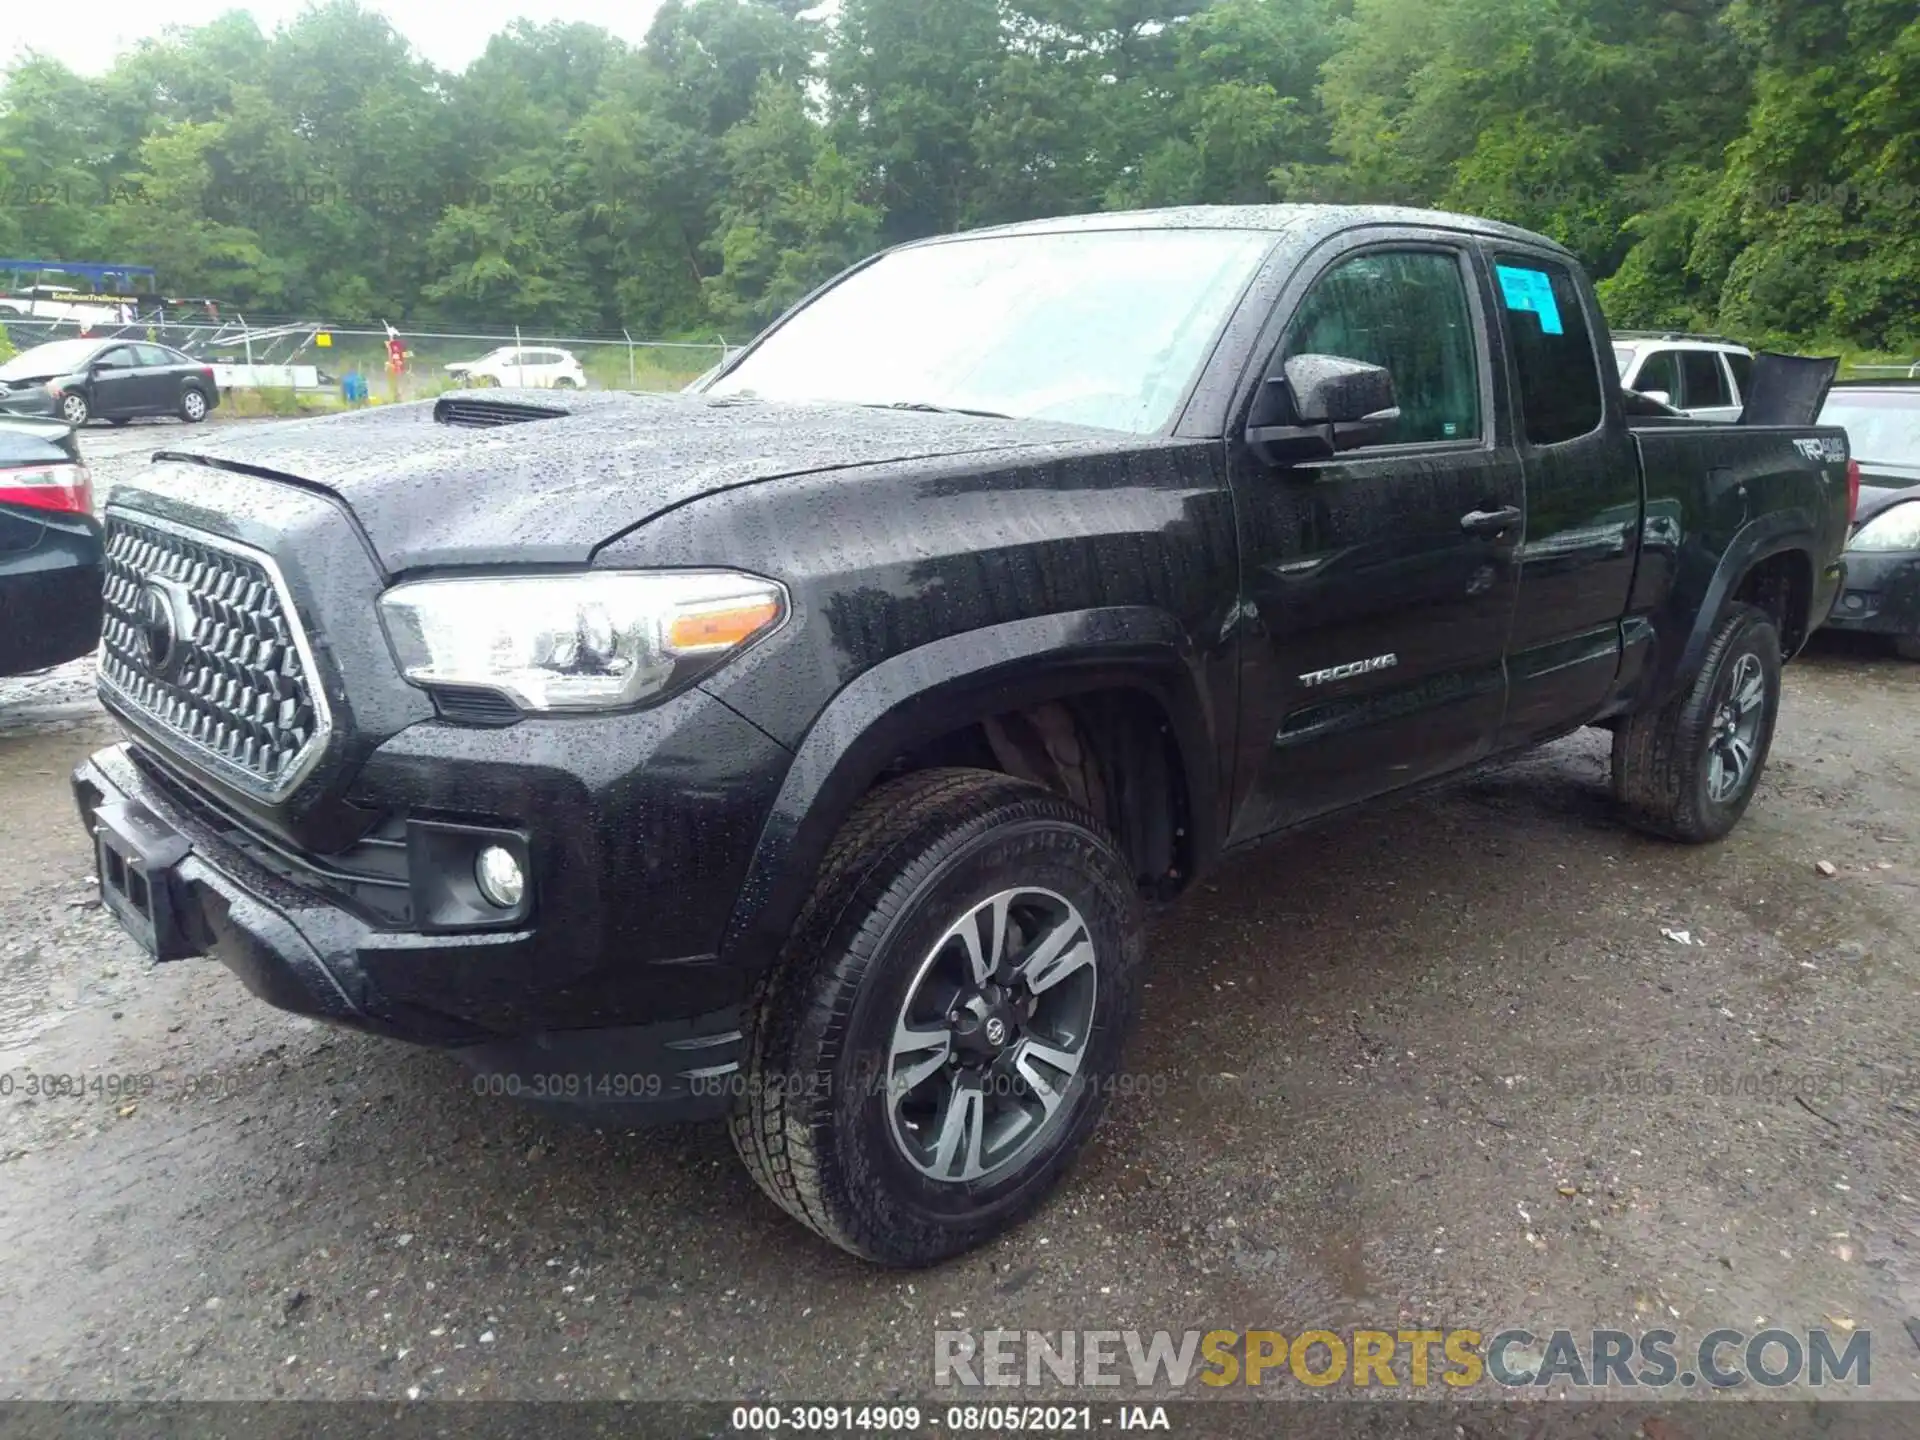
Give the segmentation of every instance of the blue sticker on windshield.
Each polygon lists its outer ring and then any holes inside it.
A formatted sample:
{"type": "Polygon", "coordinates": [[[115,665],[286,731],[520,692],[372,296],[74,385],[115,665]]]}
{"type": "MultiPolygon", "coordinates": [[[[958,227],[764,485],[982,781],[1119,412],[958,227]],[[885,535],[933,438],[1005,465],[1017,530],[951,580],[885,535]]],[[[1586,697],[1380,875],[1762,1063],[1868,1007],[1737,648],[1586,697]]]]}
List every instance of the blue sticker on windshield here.
{"type": "Polygon", "coordinates": [[[1543,334],[1563,335],[1564,331],[1550,276],[1542,271],[1498,264],[1496,270],[1506,307],[1512,310],[1529,311],[1538,314],[1543,334]]]}

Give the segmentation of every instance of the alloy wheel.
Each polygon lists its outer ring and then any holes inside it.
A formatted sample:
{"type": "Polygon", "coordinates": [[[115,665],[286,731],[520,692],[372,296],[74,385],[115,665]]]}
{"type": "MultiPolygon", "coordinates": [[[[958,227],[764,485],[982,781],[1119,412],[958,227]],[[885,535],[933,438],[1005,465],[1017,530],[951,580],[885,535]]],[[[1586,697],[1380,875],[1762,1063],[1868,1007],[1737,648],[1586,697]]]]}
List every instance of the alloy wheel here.
{"type": "Polygon", "coordinates": [[[1721,805],[1739,796],[1754,778],[1759,736],[1765,716],[1766,686],[1764,671],[1759,657],[1749,652],[1741,655],[1734,665],[1725,699],[1715,713],[1710,730],[1707,781],[1709,799],[1721,805]]]}
{"type": "Polygon", "coordinates": [[[898,1014],[886,1066],[886,1101],[890,1132],[902,1156],[925,1177],[944,1183],[974,1182],[1005,1173],[1031,1154],[1036,1143],[1075,1092],[1099,997],[1095,950],[1086,922],[1074,905],[1052,891],[1028,887],[1004,890],[977,904],[941,936],[920,965],[898,1014]]]}

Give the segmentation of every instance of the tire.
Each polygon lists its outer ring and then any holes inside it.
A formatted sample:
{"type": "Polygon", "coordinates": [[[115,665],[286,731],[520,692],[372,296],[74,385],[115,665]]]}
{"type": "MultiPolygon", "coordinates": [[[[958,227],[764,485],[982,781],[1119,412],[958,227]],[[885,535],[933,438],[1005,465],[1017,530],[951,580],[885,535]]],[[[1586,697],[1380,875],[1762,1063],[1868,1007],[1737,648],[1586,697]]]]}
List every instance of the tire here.
{"type": "Polygon", "coordinates": [[[1748,604],[1733,604],[1716,629],[1696,681],[1658,711],[1627,717],[1615,731],[1612,752],[1612,787],[1630,822],[1651,833],[1686,843],[1705,843],[1725,837],[1746,811],[1764,768],[1778,716],[1781,690],[1781,648],[1777,629],[1768,614],[1748,604]],[[1732,740],[1741,739],[1749,757],[1741,770],[1732,740]],[[1749,705],[1741,705],[1738,696],[1751,696],[1749,705]]]}
{"type": "Polygon", "coordinates": [[[832,1243],[869,1260],[902,1267],[931,1265],[979,1245],[1031,1215],[1061,1178],[1101,1116],[1132,1020],[1144,945],[1139,902],[1129,868],[1095,821],[1077,806],[1031,784],[992,772],[948,769],[917,773],[882,786],[863,801],[836,837],[779,960],[760,978],[748,1009],[746,1075],[729,1124],[733,1144],[758,1185],[789,1214],[832,1243]],[[946,981],[971,969],[961,925],[970,922],[990,954],[995,914],[1005,914],[1002,976],[1028,960],[1048,975],[1030,991],[1020,982],[954,996],[946,981]],[[1036,1059],[1032,1045],[1077,1046],[1077,1070],[1036,1059]],[[1047,1082],[1049,1106],[1025,1078],[1030,1073],[1047,1082]],[[917,1038],[945,1031],[946,1050],[917,1038]]]}
{"type": "Polygon", "coordinates": [[[91,417],[90,407],[86,396],[78,392],[69,392],[60,399],[58,417],[75,428],[86,425],[91,417]]]}
{"type": "Polygon", "coordinates": [[[199,423],[205,419],[209,408],[206,395],[196,387],[188,386],[183,390],[179,404],[180,418],[187,423],[199,423]]]}
{"type": "Polygon", "coordinates": [[[569,390],[577,388],[576,383],[570,376],[559,376],[554,381],[553,388],[569,390]]]}
{"type": "Polygon", "coordinates": [[[1920,635],[1904,635],[1893,637],[1893,647],[1897,655],[1909,661],[1920,662],[1920,635]]]}

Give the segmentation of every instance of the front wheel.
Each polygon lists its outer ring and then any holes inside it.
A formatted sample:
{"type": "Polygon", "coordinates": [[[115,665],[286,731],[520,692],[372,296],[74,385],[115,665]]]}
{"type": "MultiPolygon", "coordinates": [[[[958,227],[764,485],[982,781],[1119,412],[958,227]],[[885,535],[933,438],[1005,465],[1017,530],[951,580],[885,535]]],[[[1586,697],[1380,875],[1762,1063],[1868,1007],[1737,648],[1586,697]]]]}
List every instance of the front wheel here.
{"type": "Polygon", "coordinates": [[[1749,805],[1769,753],[1781,697],[1781,646],[1773,619],[1755,606],[1734,603],[1719,623],[1695,681],[1658,711],[1629,716],[1613,732],[1612,775],[1615,794],[1636,826],[1688,844],[1715,841],[1729,833],[1749,805]]]}
{"type": "Polygon", "coordinates": [[[208,412],[208,404],[205,394],[197,388],[189,387],[183,391],[179,409],[181,419],[187,423],[197,423],[205,419],[208,412]]]}
{"type": "Polygon", "coordinates": [[[90,407],[85,396],[77,392],[70,392],[61,397],[59,409],[60,419],[75,427],[86,425],[90,417],[90,407]]]}
{"type": "Polygon", "coordinates": [[[893,1266],[927,1266],[977,1246],[1025,1218],[1045,1200],[1093,1129],[1114,1086],[1134,1007],[1144,941],[1131,872],[1094,820],[1078,807],[1035,786],[987,771],[937,770],[910,775],[874,791],[842,828],[780,960],[758,984],[749,1014],[747,1071],[730,1127],[736,1149],[761,1188],[800,1222],[852,1253],[893,1266]]]}

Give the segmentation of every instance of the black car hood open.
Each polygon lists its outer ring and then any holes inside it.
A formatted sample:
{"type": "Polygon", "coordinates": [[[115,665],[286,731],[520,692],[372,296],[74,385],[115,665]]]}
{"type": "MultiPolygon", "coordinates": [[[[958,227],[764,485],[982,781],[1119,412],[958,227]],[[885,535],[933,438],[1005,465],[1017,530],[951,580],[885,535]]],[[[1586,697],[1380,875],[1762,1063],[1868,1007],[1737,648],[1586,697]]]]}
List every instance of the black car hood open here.
{"type": "Polygon", "coordinates": [[[196,444],[162,450],[154,459],[197,463],[298,482],[335,493],[351,507],[390,575],[445,565],[585,563],[605,543],[662,512],[706,494],[798,474],[1002,450],[1114,444],[1115,434],[1073,425],[850,406],[792,405],[669,394],[578,394],[490,390],[327,417],[268,425],[224,428],[196,444]],[[520,408],[545,416],[488,426],[484,419],[520,408]],[[436,408],[482,420],[482,424],[436,421],[436,408]]]}

